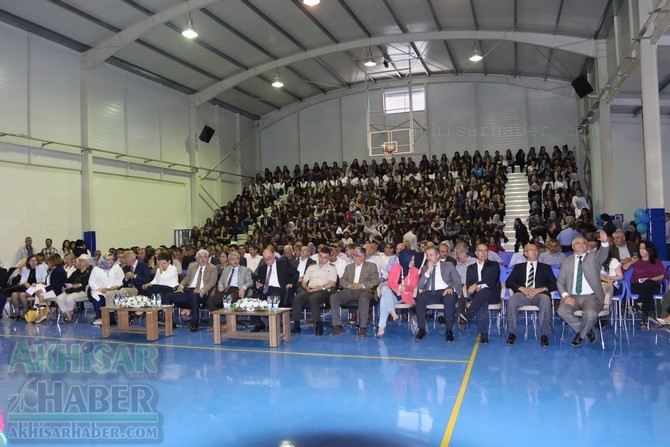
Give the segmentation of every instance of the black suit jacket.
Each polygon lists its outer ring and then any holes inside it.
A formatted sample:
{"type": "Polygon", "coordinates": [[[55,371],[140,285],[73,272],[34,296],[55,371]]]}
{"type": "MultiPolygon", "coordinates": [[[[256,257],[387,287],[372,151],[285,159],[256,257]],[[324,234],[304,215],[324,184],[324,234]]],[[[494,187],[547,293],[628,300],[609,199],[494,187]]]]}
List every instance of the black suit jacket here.
{"type": "Polygon", "coordinates": [[[478,281],[478,267],[476,262],[468,266],[466,273],[466,284],[468,288],[474,284],[486,284],[491,289],[497,292],[497,296],[499,296],[501,287],[500,280],[500,267],[497,262],[486,260],[482,270],[482,281],[478,281]]]}
{"type": "MultiPolygon", "coordinates": [[[[298,279],[298,272],[289,262],[281,258],[274,261],[273,268],[276,268],[277,276],[279,283],[282,297],[286,296],[286,285],[291,284],[293,288],[296,286],[298,279]]],[[[256,269],[257,280],[261,282],[265,281],[268,266],[263,260],[259,265],[257,271],[256,269]]]]}
{"type": "MultiPolygon", "coordinates": [[[[149,268],[147,264],[141,261],[137,261],[137,265],[135,269],[134,274],[137,276],[130,280],[129,280],[124,277],[123,284],[124,287],[133,287],[139,290],[141,289],[141,286],[151,281],[153,277],[149,268]]],[[[131,271],[131,266],[125,266],[123,269],[124,274],[131,271]]]]}
{"type": "MultiPolygon", "coordinates": [[[[537,262],[535,273],[535,287],[538,288],[547,287],[549,292],[557,290],[556,278],[550,265],[539,262],[537,262]]],[[[518,292],[519,287],[525,287],[527,278],[526,274],[528,262],[524,262],[515,265],[512,271],[507,279],[505,284],[508,289],[511,289],[514,293],[518,292]]]]}

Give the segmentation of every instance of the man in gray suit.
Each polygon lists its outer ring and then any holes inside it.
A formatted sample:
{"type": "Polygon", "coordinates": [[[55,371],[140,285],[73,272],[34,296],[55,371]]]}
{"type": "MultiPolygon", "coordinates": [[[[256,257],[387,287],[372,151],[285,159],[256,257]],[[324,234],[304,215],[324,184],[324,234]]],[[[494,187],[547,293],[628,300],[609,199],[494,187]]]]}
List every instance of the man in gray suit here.
{"type": "Polygon", "coordinates": [[[562,262],[557,282],[557,286],[562,298],[558,310],[559,316],[577,333],[571,343],[574,346],[580,346],[586,337],[591,343],[595,342],[596,337],[592,329],[597,320],[598,312],[603,308],[605,299],[600,277],[600,267],[608,256],[609,247],[607,234],[603,231],[598,230],[601,247],[597,250],[587,253],[587,240],[581,236],[574,239],[572,243],[573,254],[562,262]],[[584,315],[580,318],[574,315],[575,310],[582,310],[584,315]]]}
{"type": "Polygon", "coordinates": [[[218,282],[216,293],[209,297],[207,305],[209,310],[212,311],[222,307],[223,297],[226,295],[231,295],[233,303],[234,302],[245,297],[247,290],[253,287],[252,273],[250,268],[240,265],[240,255],[236,252],[231,252],[228,258],[228,264],[223,270],[218,282]]]}
{"type": "Polygon", "coordinates": [[[335,336],[343,334],[344,330],[341,324],[340,306],[348,302],[357,300],[359,309],[359,329],[358,333],[359,337],[363,338],[367,337],[367,332],[366,328],[370,302],[373,297],[373,293],[376,286],[378,286],[380,277],[377,265],[371,262],[365,261],[366,257],[366,253],[365,249],[359,246],[354,249],[354,262],[346,266],[344,274],[340,279],[339,284],[343,289],[330,297],[330,302],[332,313],[332,320],[333,330],[330,335],[335,336]]]}
{"type": "Polygon", "coordinates": [[[630,261],[632,257],[636,256],[639,257],[638,248],[638,244],[632,241],[625,241],[625,234],[620,230],[615,230],[612,236],[613,243],[609,249],[610,256],[619,260],[623,264],[630,261]]]}
{"type": "Polygon", "coordinates": [[[419,275],[419,289],[424,290],[416,296],[416,311],[419,330],[415,338],[419,342],[427,336],[425,331],[426,321],[426,308],[428,304],[435,304],[442,303],[444,307],[444,317],[447,330],[445,338],[447,342],[454,342],[453,325],[456,311],[455,307],[457,296],[462,293],[462,285],[459,274],[451,262],[441,262],[437,247],[429,247],[424,251],[427,259],[419,275]]]}

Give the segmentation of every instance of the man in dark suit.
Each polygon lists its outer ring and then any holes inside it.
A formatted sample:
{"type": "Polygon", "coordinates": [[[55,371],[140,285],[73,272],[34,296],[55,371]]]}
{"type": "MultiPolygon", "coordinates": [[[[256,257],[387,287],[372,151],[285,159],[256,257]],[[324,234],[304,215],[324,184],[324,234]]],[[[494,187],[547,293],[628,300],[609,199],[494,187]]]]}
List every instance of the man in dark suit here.
{"type": "Polygon", "coordinates": [[[623,264],[630,261],[633,256],[639,256],[638,249],[638,245],[633,241],[626,241],[623,231],[619,230],[615,230],[612,235],[613,244],[609,247],[609,255],[619,260],[623,264]]]}
{"type": "Polygon", "coordinates": [[[136,254],[132,251],[126,251],[124,255],[125,266],[123,268],[124,273],[123,286],[124,289],[128,289],[128,293],[136,295],[139,290],[143,290],[142,286],[152,280],[153,278],[151,271],[146,263],[137,259],[136,254]],[[130,289],[134,289],[134,293],[130,290],[130,289]]]}
{"type": "Polygon", "coordinates": [[[341,324],[340,306],[348,302],[356,300],[358,304],[360,320],[358,333],[361,338],[367,337],[367,332],[366,328],[370,302],[372,298],[375,287],[379,285],[379,279],[380,277],[377,265],[371,262],[365,261],[366,255],[366,250],[362,247],[358,246],[353,251],[354,262],[346,266],[343,276],[339,279],[339,284],[342,288],[342,290],[332,295],[330,299],[333,329],[331,336],[337,336],[343,334],[344,330],[341,324]]]}
{"type": "Polygon", "coordinates": [[[486,244],[478,244],[475,251],[477,261],[468,267],[466,273],[466,282],[468,295],[471,300],[470,311],[474,312],[477,316],[478,330],[480,334],[480,343],[488,343],[488,330],[489,322],[488,305],[497,303],[500,299],[500,265],[496,262],[488,260],[488,250],[486,244]]]}
{"type": "Polygon", "coordinates": [[[581,236],[573,239],[572,246],[574,254],[566,258],[561,265],[557,285],[562,298],[558,310],[559,316],[577,333],[571,343],[574,346],[580,346],[586,337],[591,343],[595,342],[596,336],[592,329],[597,320],[598,313],[604,306],[605,298],[600,278],[600,269],[603,263],[608,256],[609,247],[607,234],[602,230],[598,230],[601,247],[597,250],[587,253],[587,240],[581,236]],[[582,310],[583,314],[581,318],[574,315],[575,310],[582,310]]]}
{"type": "MultiPolygon", "coordinates": [[[[279,296],[282,300],[281,304],[282,308],[286,306],[286,296],[295,286],[298,280],[298,271],[287,261],[281,258],[277,259],[273,249],[265,249],[262,254],[263,260],[259,265],[256,271],[256,290],[252,296],[261,299],[267,299],[268,296],[279,296]]],[[[252,317],[251,322],[255,325],[251,332],[259,332],[265,330],[266,326],[260,317],[252,317]]]]}
{"type": "Polygon", "coordinates": [[[541,347],[548,347],[548,336],[551,320],[551,293],[557,289],[556,279],[551,267],[538,261],[539,252],[537,246],[533,244],[527,244],[524,248],[524,252],[527,262],[516,264],[506,281],[506,287],[514,291],[507,303],[507,321],[509,334],[506,345],[513,345],[516,339],[517,319],[517,314],[520,307],[531,305],[537,306],[540,311],[540,321],[541,347]]]}
{"type": "Polygon", "coordinates": [[[419,289],[424,290],[416,296],[416,311],[419,330],[415,338],[419,342],[427,336],[425,331],[426,321],[426,308],[428,304],[435,304],[442,303],[444,307],[445,322],[447,330],[445,338],[447,342],[454,342],[453,325],[456,311],[455,307],[457,296],[462,293],[462,284],[455,266],[449,261],[441,261],[437,247],[430,247],[425,250],[426,262],[422,268],[419,277],[419,289]]]}
{"type": "Polygon", "coordinates": [[[191,313],[191,317],[190,332],[197,332],[199,327],[199,311],[201,303],[205,300],[211,290],[216,286],[217,276],[217,271],[216,267],[208,262],[209,256],[208,250],[200,249],[195,256],[195,262],[190,262],[187,273],[180,283],[175,292],[163,296],[162,303],[166,305],[173,304],[179,307],[186,308],[190,307],[191,313]]]}

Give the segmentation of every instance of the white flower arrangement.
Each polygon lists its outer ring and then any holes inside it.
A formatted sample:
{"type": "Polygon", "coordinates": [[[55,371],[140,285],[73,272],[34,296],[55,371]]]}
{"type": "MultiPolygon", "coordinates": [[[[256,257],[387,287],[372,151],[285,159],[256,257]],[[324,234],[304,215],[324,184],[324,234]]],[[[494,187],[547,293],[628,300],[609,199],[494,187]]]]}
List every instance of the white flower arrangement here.
{"type": "Polygon", "coordinates": [[[121,299],[119,303],[119,307],[128,308],[146,308],[153,307],[152,301],[149,297],[141,295],[134,296],[128,297],[121,299]]]}
{"type": "Polygon", "coordinates": [[[266,301],[254,298],[244,298],[239,300],[231,305],[231,310],[239,312],[262,311],[268,311],[268,304],[266,301]]]}

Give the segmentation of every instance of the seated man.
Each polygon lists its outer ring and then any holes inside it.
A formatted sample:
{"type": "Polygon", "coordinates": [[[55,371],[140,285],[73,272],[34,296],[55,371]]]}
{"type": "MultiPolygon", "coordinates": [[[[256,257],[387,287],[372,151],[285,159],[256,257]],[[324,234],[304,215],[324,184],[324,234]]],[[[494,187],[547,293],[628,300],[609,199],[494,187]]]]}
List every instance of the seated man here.
{"type": "Polygon", "coordinates": [[[471,299],[470,311],[477,315],[478,331],[480,334],[480,343],[488,343],[488,330],[489,320],[488,305],[496,303],[500,301],[500,265],[496,262],[488,260],[488,250],[486,244],[478,244],[475,251],[477,261],[467,267],[466,278],[466,282],[468,294],[471,299]]]}
{"type": "Polygon", "coordinates": [[[137,295],[139,290],[143,290],[142,286],[152,280],[151,270],[145,262],[138,260],[136,254],[130,250],[124,253],[124,259],[125,265],[123,268],[124,275],[123,286],[120,292],[125,292],[132,296],[137,295]]]}
{"type": "Polygon", "coordinates": [[[202,249],[196,253],[195,262],[190,263],[186,275],[175,291],[162,297],[162,304],[166,305],[173,304],[179,307],[190,309],[191,318],[190,329],[191,332],[197,332],[199,327],[199,309],[201,304],[208,295],[209,291],[215,287],[217,278],[217,270],[215,265],[208,263],[209,254],[206,250],[202,249]]]}
{"type": "Polygon", "coordinates": [[[614,230],[612,237],[613,245],[610,246],[609,251],[610,256],[619,260],[621,264],[627,263],[635,256],[639,256],[638,248],[638,244],[632,241],[626,241],[624,232],[620,230],[614,230]]]}
{"type": "Polygon", "coordinates": [[[236,252],[231,252],[227,259],[229,264],[223,269],[217,285],[217,291],[208,300],[207,306],[210,311],[222,308],[224,296],[231,295],[233,303],[245,297],[247,290],[250,290],[253,286],[252,272],[250,268],[240,265],[240,255],[236,252]]]}
{"type": "MultiPolygon", "coordinates": [[[[282,301],[281,305],[286,304],[286,299],[287,295],[295,286],[298,280],[298,270],[294,267],[284,258],[277,258],[273,248],[267,248],[262,252],[263,261],[259,266],[256,272],[257,277],[255,282],[256,290],[252,296],[256,298],[264,300],[271,296],[279,296],[282,301]]],[[[251,323],[255,324],[251,332],[258,332],[266,330],[266,326],[260,317],[251,317],[251,323]]]]}
{"type": "Polygon", "coordinates": [[[365,261],[366,255],[366,250],[359,246],[354,249],[353,255],[354,262],[346,266],[344,275],[340,279],[340,284],[342,290],[332,295],[330,299],[333,329],[331,336],[337,336],[343,334],[344,330],[341,324],[340,305],[356,300],[358,303],[360,319],[358,333],[360,337],[367,337],[366,324],[370,301],[373,296],[374,289],[379,283],[379,274],[377,266],[373,263],[365,261]]]}
{"type": "Polygon", "coordinates": [[[514,291],[507,303],[507,321],[509,333],[506,345],[514,345],[516,338],[517,314],[520,307],[531,305],[537,306],[540,311],[540,321],[541,347],[548,347],[548,336],[551,320],[551,293],[557,289],[556,279],[550,266],[538,261],[538,248],[533,244],[527,244],[523,249],[528,262],[516,264],[506,281],[506,287],[514,291]]]}
{"type": "Polygon", "coordinates": [[[320,319],[320,313],[321,305],[327,303],[330,297],[330,290],[336,285],[338,277],[336,268],[329,262],[330,254],[330,249],[325,247],[320,250],[318,257],[318,263],[307,268],[302,280],[302,291],[295,296],[291,309],[291,317],[294,322],[291,333],[301,333],[300,322],[302,309],[309,307],[315,326],[315,335],[323,335],[323,328],[320,319]]]}
{"type": "Polygon", "coordinates": [[[600,268],[608,256],[609,248],[607,233],[599,229],[599,238],[602,246],[596,251],[587,252],[587,240],[581,236],[574,239],[572,243],[572,247],[574,254],[566,258],[561,265],[557,285],[562,298],[558,310],[559,316],[577,333],[571,343],[574,346],[580,346],[587,337],[591,343],[595,342],[596,336],[592,329],[597,320],[597,315],[604,306],[605,298],[600,277],[600,268]],[[581,318],[573,314],[577,310],[582,310],[584,314],[581,318]]]}
{"type": "Polygon", "coordinates": [[[417,341],[423,340],[426,335],[425,329],[426,323],[426,308],[428,304],[443,303],[445,311],[446,342],[454,342],[453,326],[456,309],[455,308],[457,296],[461,293],[462,287],[461,281],[454,265],[447,261],[441,262],[437,247],[428,247],[425,252],[427,260],[420,272],[419,288],[423,290],[416,296],[416,311],[419,330],[416,336],[417,341]]]}

